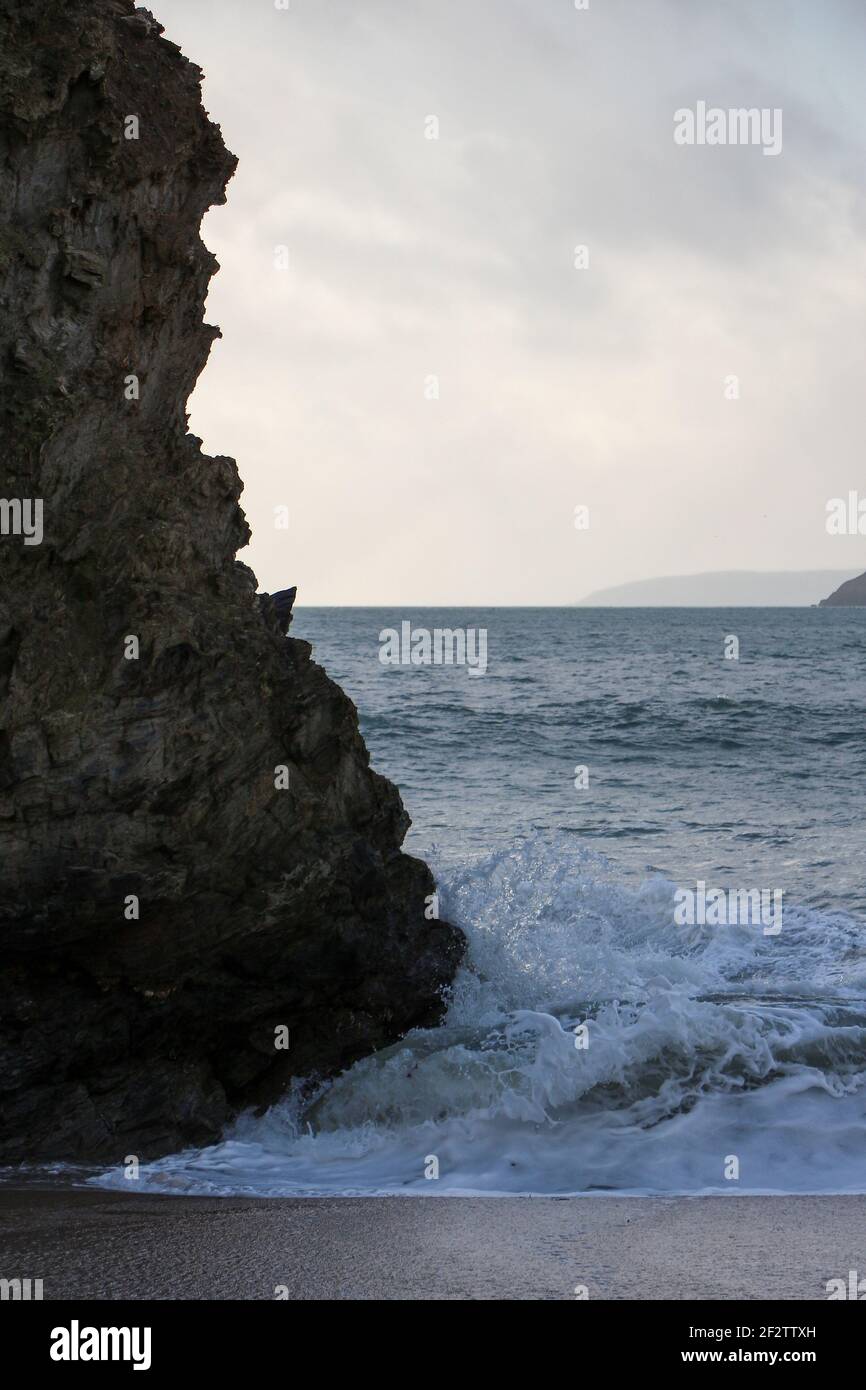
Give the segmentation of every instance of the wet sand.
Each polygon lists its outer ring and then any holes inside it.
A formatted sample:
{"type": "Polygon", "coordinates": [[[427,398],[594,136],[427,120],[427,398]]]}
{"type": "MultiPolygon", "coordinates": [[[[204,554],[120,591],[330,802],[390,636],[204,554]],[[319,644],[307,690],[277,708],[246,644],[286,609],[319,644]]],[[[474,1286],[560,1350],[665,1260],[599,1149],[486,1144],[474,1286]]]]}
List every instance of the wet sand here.
{"type": "Polygon", "coordinates": [[[216,1199],[142,1196],[106,1192],[0,1188],[0,1278],[43,1278],[45,1299],[274,1299],[280,1285],[292,1300],[496,1300],[572,1300],[577,1285],[585,1285],[591,1299],[688,1300],[826,1300],[826,1282],[856,1269],[866,1276],[866,1196],[822,1197],[598,1198],[427,1198],[216,1199]]]}

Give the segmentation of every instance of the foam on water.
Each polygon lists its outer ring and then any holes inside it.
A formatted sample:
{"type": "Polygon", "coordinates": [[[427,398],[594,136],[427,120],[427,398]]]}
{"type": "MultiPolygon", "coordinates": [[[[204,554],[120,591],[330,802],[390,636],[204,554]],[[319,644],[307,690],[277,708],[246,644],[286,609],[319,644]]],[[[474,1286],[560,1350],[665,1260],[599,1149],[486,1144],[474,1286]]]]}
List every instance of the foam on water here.
{"type": "MultiPolygon", "coordinates": [[[[607,861],[564,833],[538,837],[470,864],[436,865],[442,916],[461,924],[471,943],[441,1028],[414,1032],[310,1095],[300,1088],[262,1117],[243,1116],[222,1143],[143,1166],[137,1190],[185,1193],[273,1195],[349,1194],[866,1192],[866,954],[861,928],[844,912],[822,913],[785,904],[783,931],[773,938],[752,927],[678,927],[673,919],[674,885],[658,874],[633,887],[618,880],[607,861]],[[725,1181],[728,1156],[739,1159],[739,1182],[725,1181]],[[576,1047],[575,1025],[588,1023],[589,1047],[576,1047]],[[432,1155],[439,1161],[438,1180],[424,1178],[432,1155]]],[[[94,1180],[103,1186],[129,1187],[116,1170],[94,1180]]]]}

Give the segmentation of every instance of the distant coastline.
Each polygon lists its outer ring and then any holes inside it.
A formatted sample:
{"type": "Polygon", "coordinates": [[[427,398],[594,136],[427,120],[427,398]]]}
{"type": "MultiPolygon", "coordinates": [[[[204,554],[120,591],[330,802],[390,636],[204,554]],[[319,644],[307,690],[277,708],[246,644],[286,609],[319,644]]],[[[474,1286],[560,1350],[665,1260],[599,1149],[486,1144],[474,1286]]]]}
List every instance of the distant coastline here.
{"type": "Polygon", "coordinates": [[[839,570],[781,571],[719,571],[639,580],[592,591],[574,605],[581,607],[741,607],[806,607],[820,604],[832,592],[862,572],[861,567],[839,570]]]}
{"type": "Polygon", "coordinates": [[[819,607],[861,607],[866,606],[866,573],[860,573],[844,582],[827,597],[821,600],[819,607]]]}

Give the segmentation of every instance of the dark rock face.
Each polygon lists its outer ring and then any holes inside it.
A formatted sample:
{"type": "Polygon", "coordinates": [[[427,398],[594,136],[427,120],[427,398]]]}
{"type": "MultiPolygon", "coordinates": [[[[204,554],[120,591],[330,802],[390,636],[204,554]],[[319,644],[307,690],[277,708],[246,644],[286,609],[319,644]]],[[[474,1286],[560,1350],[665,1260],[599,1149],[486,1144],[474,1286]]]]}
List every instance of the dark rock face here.
{"type": "Polygon", "coordinates": [[[267,620],[272,612],[278,623],[281,632],[285,634],[291,624],[293,616],[293,607],[297,593],[297,585],[290,588],[271,594],[260,595],[259,600],[267,620]]]}
{"type": "Polygon", "coordinates": [[[827,598],[821,601],[820,606],[866,606],[866,572],[842,584],[827,598]]]}
{"type": "Polygon", "coordinates": [[[433,882],[425,865],[399,852],[409,822],[395,787],[370,771],[353,704],[310,658],[309,644],[283,636],[292,604],[260,603],[253,574],[233,557],[248,538],[235,462],[205,457],[186,427],[185,403],[218,331],[202,323],[204,294],[216,265],[197,232],[206,207],[221,202],[235,163],[200,105],[200,71],[128,0],[0,0],[0,499],[0,835],[0,1160],[151,1157],[189,1143],[210,1142],[239,1107],[275,1098],[292,1076],[331,1072],[437,1016],[463,947],[458,931],[424,915],[433,882]],[[17,501],[43,504],[42,535],[22,533],[17,501]],[[279,1027],[290,1029],[288,1052],[274,1047],[279,1027]]]}

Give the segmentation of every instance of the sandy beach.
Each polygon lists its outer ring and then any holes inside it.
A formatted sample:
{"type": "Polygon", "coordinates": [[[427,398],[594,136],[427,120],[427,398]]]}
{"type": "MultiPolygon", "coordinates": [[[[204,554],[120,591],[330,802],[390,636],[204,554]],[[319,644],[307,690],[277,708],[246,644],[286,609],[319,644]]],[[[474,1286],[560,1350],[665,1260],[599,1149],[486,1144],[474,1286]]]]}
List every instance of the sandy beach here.
{"type": "Polygon", "coordinates": [[[0,1277],[43,1278],[45,1299],[355,1300],[574,1300],[577,1285],[585,1285],[590,1300],[824,1300],[826,1280],[866,1268],[866,1196],[835,1197],[416,1199],[409,1198],[233,1199],[156,1197],[74,1190],[7,1189],[0,1191],[0,1277]]]}

